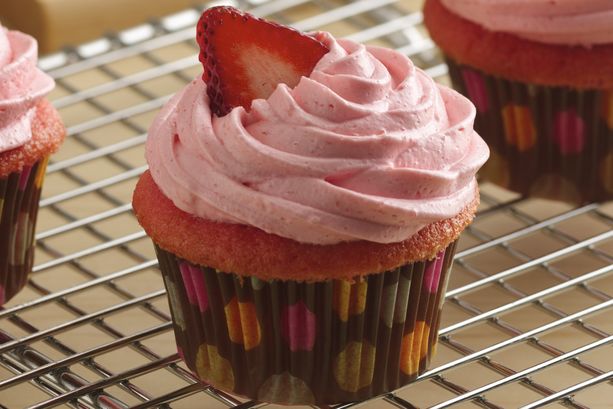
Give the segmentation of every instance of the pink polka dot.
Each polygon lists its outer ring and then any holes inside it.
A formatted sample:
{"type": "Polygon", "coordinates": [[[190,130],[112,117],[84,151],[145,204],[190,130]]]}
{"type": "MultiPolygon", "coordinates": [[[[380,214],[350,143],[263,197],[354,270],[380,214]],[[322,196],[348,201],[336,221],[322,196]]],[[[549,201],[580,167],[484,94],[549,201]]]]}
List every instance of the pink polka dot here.
{"type": "Polygon", "coordinates": [[[475,71],[468,69],[462,70],[462,75],[467,91],[469,99],[473,102],[478,112],[486,113],[489,109],[489,104],[487,91],[485,81],[482,75],[475,71]]]}
{"type": "Polygon", "coordinates": [[[181,262],[179,266],[182,276],[189,302],[194,305],[198,305],[201,312],[206,312],[208,305],[208,298],[205,285],[203,272],[200,269],[185,262],[181,262]]]}
{"type": "Polygon", "coordinates": [[[282,333],[283,337],[289,344],[291,351],[303,350],[308,351],[312,350],[315,342],[316,332],[316,318],[314,313],[310,311],[303,301],[300,301],[295,304],[285,308],[282,313],[282,333]]]}
{"type": "Polygon", "coordinates": [[[437,291],[440,279],[444,256],[444,251],[441,251],[437,256],[435,260],[430,261],[426,269],[424,276],[424,284],[426,289],[431,293],[433,293],[437,291]]]}
{"type": "Polygon", "coordinates": [[[554,124],[554,141],[558,146],[562,154],[572,154],[579,153],[582,151],[585,144],[585,124],[582,118],[578,116],[574,108],[571,108],[567,110],[558,112],[555,117],[554,124]]]}
{"type": "Polygon", "coordinates": [[[27,184],[30,175],[31,169],[31,167],[27,166],[29,167],[24,167],[20,175],[19,185],[19,189],[23,191],[25,188],[27,184]]]}
{"type": "Polygon", "coordinates": [[[181,262],[179,266],[182,276],[187,295],[188,301],[192,304],[196,304],[197,299],[193,283],[191,277],[191,266],[187,263],[181,262]]]}

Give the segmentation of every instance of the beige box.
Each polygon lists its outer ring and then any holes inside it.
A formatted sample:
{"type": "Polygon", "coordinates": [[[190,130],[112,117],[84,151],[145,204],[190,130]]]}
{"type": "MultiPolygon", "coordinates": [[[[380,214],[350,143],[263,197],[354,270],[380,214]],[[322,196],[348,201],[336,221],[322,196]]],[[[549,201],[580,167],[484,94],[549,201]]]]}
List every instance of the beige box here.
{"type": "Polygon", "coordinates": [[[0,0],[0,21],[10,27],[30,34],[38,39],[40,52],[45,53],[57,50],[64,46],[75,45],[97,38],[107,33],[114,32],[140,24],[152,18],[167,15],[184,9],[188,7],[203,3],[203,1],[191,0],[0,0]]]}

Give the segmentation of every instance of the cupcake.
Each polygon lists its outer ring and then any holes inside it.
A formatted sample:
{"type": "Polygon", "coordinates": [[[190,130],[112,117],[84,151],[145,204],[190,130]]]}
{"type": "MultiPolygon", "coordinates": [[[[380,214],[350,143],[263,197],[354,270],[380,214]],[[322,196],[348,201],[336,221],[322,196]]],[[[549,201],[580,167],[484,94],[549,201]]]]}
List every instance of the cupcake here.
{"type": "Polygon", "coordinates": [[[486,179],[524,195],[562,200],[574,203],[610,200],[613,196],[613,2],[606,0],[582,1],[578,0],[427,0],[424,9],[425,23],[432,37],[445,55],[454,87],[472,100],[477,109],[475,128],[485,139],[492,151],[491,158],[480,174],[486,179]]]}
{"type": "Polygon", "coordinates": [[[45,98],[54,86],[54,81],[37,68],[37,43],[33,38],[23,33],[7,30],[0,25],[0,305],[15,295],[25,284],[33,264],[35,227],[42,184],[49,155],[57,150],[64,138],[65,130],[57,112],[45,98]]]}
{"type": "Polygon", "coordinates": [[[224,6],[205,10],[197,27],[204,72],[169,101],[150,128],[145,151],[150,170],[140,178],[132,199],[136,216],[154,243],[169,299],[179,351],[187,366],[204,382],[235,395],[281,404],[326,404],[363,400],[395,389],[415,379],[428,365],[436,343],[441,307],[458,237],[473,217],[479,201],[475,173],[488,157],[488,147],[473,130],[474,106],[460,94],[436,84],[404,56],[392,50],[337,39],[325,32],[304,34],[224,6]]]}

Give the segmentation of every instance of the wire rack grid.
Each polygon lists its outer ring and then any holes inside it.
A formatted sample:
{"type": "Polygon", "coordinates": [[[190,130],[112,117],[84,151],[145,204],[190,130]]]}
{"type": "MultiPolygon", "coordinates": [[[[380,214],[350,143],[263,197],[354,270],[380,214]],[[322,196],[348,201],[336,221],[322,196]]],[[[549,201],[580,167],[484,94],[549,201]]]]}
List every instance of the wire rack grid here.
{"type": "MultiPolygon", "coordinates": [[[[176,355],[167,303],[152,246],[131,214],[130,195],[137,178],[146,168],[142,151],[148,124],[169,96],[199,74],[193,26],[202,8],[189,10],[40,60],[58,84],[51,98],[67,123],[67,142],[49,165],[39,217],[36,264],[27,288],[0,311],[0,407],[25,408],[71,407],[76,408],[209,408],[274,406],[239,399],[197,382],[176,355]]],[[[430,370],[408,387],[367,402],[337,405],[337,409],[358,406],[371,408],[524,407],[613,408],[613,264],[613,204],[592,204],[577,208],[560,203],[523,198],[488,184],[482,184],[482,204],[474,224],[463,234],[444,308],[438,352],[430,370]]],[[[305,30],[322,29],[360,41],[397,48],[441,82],[447,82],[445,65],[423,27],[419,0],[369,0],[347,1],[321,0],[254,0],[229,3],[305,30]]]]}

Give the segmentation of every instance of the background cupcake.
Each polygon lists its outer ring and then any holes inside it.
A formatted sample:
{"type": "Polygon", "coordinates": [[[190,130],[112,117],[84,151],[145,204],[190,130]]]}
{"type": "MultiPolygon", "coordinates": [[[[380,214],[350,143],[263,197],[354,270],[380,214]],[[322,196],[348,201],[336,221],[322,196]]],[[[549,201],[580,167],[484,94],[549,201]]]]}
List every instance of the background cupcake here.
{"type": "Polygon", "coordinates": [[[492,150],[492,157],[480,174],[498,184],[523,194],[565,200],[578,203],[613,199],[613,29],[613,3],[606,0],[589,1],[501,0],[497,1],[427,0],[424,11],[425,22],[432,37],[445,54],[454,87],[471,99],[478,109],[475,128],[486,140],[492,150]]]}
{"type": "Polygon", "coordinates": [[[309,36],[228,8],[207,9],[197,27],[204,73],[169,101],[150,129],[147,144],[148,171],[140,178],[132,201],[138,220],[154,242],[169,297],[179,351],[189,368],[202,380],[228,392],[264,401],[286,404],[320,404],[362,400],[392,390],[414,379],[428,364],[436,341],[440,310],[458,236],[472,219],[479,201],[475,173],[487,158],[488,148],[473,130],[474,106],[454,91],[438,86],[403,55],[390,50],[335,39],[325,32],[309,36]]]}
{"type": "Polygon", "coordinates": [[[0,305],[17,293],[25,284],[33,263],[34,247],[34,234],[41,188],[49,155],[58,149],[64,137],[65,131],[57,112],[44,97],[54,86],[53,80],[36,68],[37,50],[36,41],[31,37],[23,33],[7,30],[0,26],[0,305]]]}

